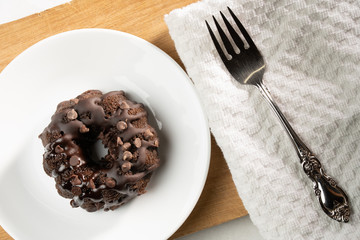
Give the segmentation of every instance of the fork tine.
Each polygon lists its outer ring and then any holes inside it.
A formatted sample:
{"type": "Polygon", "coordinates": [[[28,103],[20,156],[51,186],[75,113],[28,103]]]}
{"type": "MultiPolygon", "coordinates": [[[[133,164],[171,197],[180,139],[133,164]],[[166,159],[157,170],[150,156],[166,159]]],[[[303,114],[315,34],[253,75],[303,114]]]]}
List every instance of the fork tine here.
{"type": "Polygon", "coordinates": [[[240,37],[234,29],[226,18],[220,10],[220,13],[223,19],[230,34],[235,43],[240,49],[240,50],[244,50],[245,49],[244,47],[244,43],[240,37]]]}
{"type": "Polygon", "coordinates": [[[207,27],[213,42],[223,62],[226,62],[227,60],[227,59],[218,42],[214,34],[207,21],[205,20],[207,27]]]}
{"type": "Polygon", "coordinates": [[[217,21],[213,15],[213,19],[215,23],[217,29],[222,40],[226,50],[227,50],[228,54],[232,55],[236,54],[228,38],[222,29],[217,21]]]}
{"type": "Polygon", "coordinates": [[[246,40],[250,47],[255,47],[256,49],[256,46],[249,35],[244,27],[239,20],[232,11],[229,7],[227,7],[229,11],[235,22],[239,28],[241,32],[246,40]]]}

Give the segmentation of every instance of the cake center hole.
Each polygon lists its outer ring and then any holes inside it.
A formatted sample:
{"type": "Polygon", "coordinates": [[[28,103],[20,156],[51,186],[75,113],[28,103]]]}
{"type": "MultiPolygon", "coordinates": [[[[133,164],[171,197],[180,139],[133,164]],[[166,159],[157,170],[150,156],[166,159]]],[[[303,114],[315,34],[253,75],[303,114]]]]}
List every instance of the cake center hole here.
{"type": "Polygon", "coordinates": [[[105,164],[104,158],[108,153],[108,148],[107,148],[102,144],[101,140],[97,140],[96,142],[86,144],[83,148],[84,151],[88,160],[88,164],[93,164],[100,165],[105,164]]]}
{"type": "Polygon", "coordinates": [[[93,151],[93,155],[96,159],[100,160],[105,157],[108,153],[108,148],[104,147],[104,146],[101,141],[102,140],[97,140],[94,144],[92,148],[93,148],[92,153],[93,151]]]}

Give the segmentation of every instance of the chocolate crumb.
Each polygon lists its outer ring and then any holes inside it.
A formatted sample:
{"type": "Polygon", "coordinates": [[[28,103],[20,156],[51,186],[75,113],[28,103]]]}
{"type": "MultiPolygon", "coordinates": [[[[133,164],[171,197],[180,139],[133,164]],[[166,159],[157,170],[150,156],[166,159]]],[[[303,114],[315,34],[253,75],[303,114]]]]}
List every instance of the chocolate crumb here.
{"type": "Polygon", "coordinates": [[[82,192],[80,187],[76,186],[73,186],[71,190],[72,193],[76,196],[80,196],[82,192]]]}
{"type": "Polygon", "coordinates": [[[76,175],[75,175],[70,179],[72,180],[70,180],[72,185],[80,185],[82,183],[78,176],[76,175]]]}

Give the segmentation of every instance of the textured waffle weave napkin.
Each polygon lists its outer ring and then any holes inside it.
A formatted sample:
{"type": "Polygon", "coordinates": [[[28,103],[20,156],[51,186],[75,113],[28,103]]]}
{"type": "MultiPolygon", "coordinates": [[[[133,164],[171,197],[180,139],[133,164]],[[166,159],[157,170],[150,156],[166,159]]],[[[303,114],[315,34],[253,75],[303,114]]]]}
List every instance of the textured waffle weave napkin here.
{"type": "Polygon", "coordinates": [[[165,19],[179,55],[201,98],[206,110],[211,130],[227,161],[239,194],[253,222],[259,229],[265,239],[360,239],[360,2],[347,0],[343,1],[329,0],[276,0],[272,1],[242,0],[225,1],[217,0],[205,0],[190,5],[182,9],[177,9],[166,15],[165,19]],[[349,223],[339,223],[331,219],[323,213],[312,189],[312,182],[305,176],[296,153],[288,137],[269,107],[255,87],[241,85],[231,78],[221,61],[210,38],[204,21],[208,20],[215,30],[211,15],[220,20],[220,9],[231,20],[226,5],[232,9],[245,26],[265,58],[267,65],[264,82],[296,131],[313,152],[318,156],[328,174],[333,177],[348,194],[352,212],[349,223]]]}

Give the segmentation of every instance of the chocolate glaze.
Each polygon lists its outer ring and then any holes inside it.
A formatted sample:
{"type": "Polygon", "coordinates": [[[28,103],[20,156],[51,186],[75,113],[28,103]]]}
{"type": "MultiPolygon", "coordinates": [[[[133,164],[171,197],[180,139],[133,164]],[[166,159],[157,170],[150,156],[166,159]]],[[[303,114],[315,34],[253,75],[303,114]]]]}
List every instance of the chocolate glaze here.
{"type": "Polygon", "coordinates": [[[157,152],[158,140],[155,130],[147,122],[147,113],[141,104],[130,101],[125,96],[123,91],[115,91],[102,95],[100,91],[90,90],[69,101],[60,103],[50,123],[40,136],[45,147],[44,160],[44,170],[55,179],[58,192],[63,196],[72,198],[71,204],[74,208],[80,206],[89,211],[95,211],[102,208],[106,210],[114,209],[138,195],[142,194],[151,174],[159,165],[159,160],[157,152]],[[95,153],[94,146],[97,141],[101,141],[108,152],[104,157],[99,158],[95,153]],[[126,129],[117,129],[116,124],[124,120],[126,129]],[[126,168],[121,166],[126,162],[126,168]],[[133,142],[137,138],[137,145],[133,142]],[[127,157],[123,157],[126,150],[127,157]],[[150,129],[151,135],[147,134],[150,129]],[[120,144],[118,138],[121,138],[120,144]]]}

